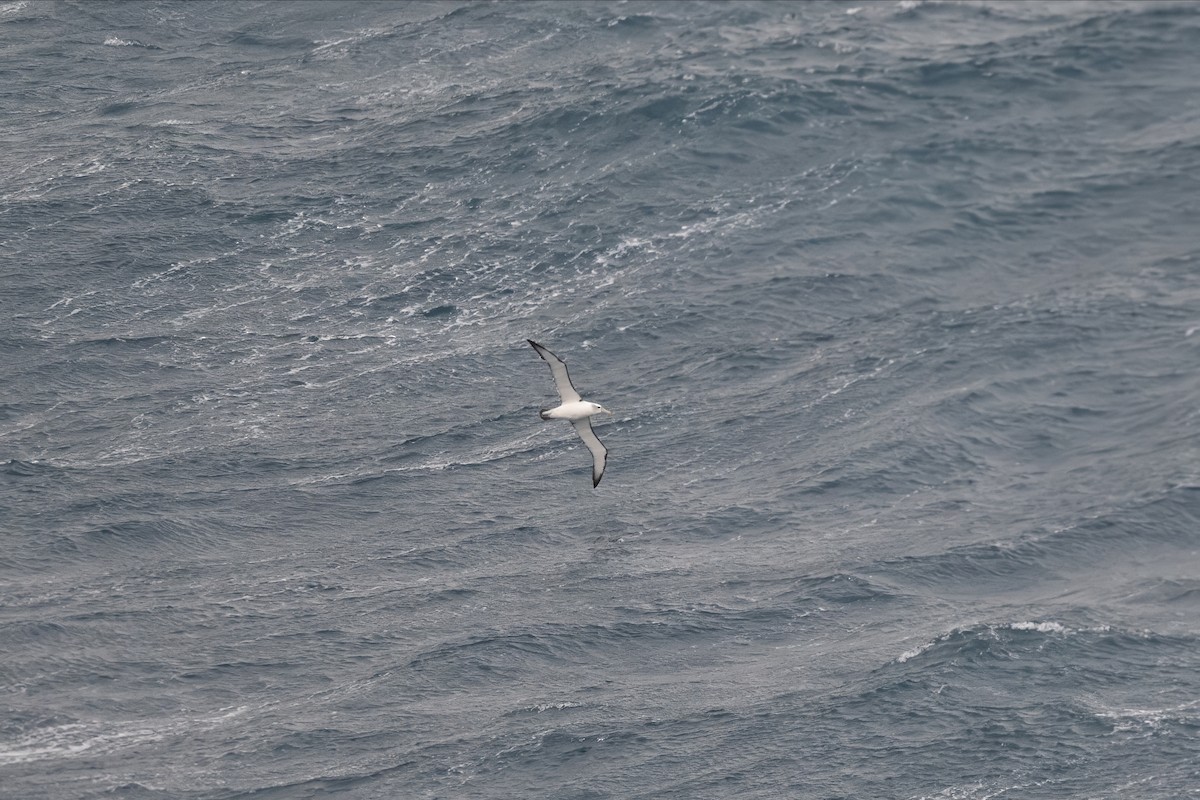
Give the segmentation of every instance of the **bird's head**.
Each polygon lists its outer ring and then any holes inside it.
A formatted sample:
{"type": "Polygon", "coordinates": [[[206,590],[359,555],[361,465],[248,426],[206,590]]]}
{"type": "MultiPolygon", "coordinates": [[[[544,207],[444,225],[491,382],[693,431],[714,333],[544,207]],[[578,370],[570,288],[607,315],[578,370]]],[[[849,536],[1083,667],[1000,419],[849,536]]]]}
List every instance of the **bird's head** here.
{"type": "Polygon", "coordinates": [[[614,413],[599,404],[594,403],[590,403],[593,409],[593,414],[606,414],[611,415],[614,413]]]}

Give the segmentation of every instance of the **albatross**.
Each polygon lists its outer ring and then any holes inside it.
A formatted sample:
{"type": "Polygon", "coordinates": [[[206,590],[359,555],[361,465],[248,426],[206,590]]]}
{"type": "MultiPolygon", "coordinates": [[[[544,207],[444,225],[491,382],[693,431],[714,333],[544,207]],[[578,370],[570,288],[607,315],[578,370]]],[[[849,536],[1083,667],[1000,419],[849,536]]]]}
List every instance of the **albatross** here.
{"type": "Polygon", "coordinates": [[[564,419],[570,421],[583,442],[591,453],[593,462],[592,476],[594,489],[598,484],[604,473],[608,451],[593,431],[591,424],[591,417],[598,414],[612,414],[612,412],[593,402],[583,400],[570,381],[565,361],[541,345],[530,339],[526,340],[550,367],[557,391],[562,401],[560,405],[551,409],[542,409],[539,414],[543,420],[554,419],[564,419]]]}

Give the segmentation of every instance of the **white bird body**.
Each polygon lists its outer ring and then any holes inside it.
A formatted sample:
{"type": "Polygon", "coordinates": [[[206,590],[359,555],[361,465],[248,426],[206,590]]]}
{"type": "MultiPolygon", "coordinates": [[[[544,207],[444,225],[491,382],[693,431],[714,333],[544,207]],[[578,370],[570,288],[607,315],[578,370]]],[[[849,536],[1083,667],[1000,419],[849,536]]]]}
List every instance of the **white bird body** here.
{"type": "Polygon", "coordinates": [[[562,401],[558,407],[540,410],[541,419],[558,419],[569,420],[592,455],[593,463],[593,487],[597,486],[604,472],[608,451],[593,431],[591,424],[591,417],[598,414],[612,414],[612,412],[593,402],[583,400],[575,389],[570,380],[565,362],[550,351],[532,340],[526,340],[550,366],[557,390],[562,401]]]}
{"type": "Polygon", "coordinates": [[[584,419],[602,413],[612,413],[598,404],[588,401],[580,401],[564,403],[555,408],[542,411],[541,415],[543,419],[562,419],[574,421],[584,419]]]}

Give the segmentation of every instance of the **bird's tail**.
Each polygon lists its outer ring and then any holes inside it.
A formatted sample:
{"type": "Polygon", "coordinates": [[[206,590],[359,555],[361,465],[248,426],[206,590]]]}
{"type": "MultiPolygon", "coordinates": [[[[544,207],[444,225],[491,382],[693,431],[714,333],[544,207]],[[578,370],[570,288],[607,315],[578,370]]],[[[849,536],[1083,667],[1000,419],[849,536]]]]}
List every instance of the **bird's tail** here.
{"type": "Polygon", "coordinates": [[[549,414],[551,410],[550,408],[540,408],[539,415],[542,420],[550,419],[549,414]]]}

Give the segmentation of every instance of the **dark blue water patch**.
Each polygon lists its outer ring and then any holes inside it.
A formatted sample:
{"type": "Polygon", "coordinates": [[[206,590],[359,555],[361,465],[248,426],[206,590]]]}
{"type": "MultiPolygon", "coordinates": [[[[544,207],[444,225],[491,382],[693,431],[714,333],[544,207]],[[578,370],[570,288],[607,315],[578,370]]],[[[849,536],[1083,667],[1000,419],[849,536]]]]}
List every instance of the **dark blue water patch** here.
{"type": "MultiPolygon", "coordinates": [[[[563,774],[570,789],[568,796],[574,798],[601,798],[610,796],[611,789],[604,788],[606,782],[600,775],[590,778],[605,763],[615,765],[623,763],[631,753],[643,752],[654,747],[653,730],[638,730],[641,726],[625,728],[610,726],[579,726],[572,730],[550,730],[499,753],[493,768],[501,773],[510,771],[515,774],[503,780],[509,790],[519,794],[536,793],[537,780],[519,777],[550,768],[563,774]],[[590,776],[584,783],[592,786],[571,786],[580,772],[590,776]]],[[[646,723],[646,727],[653,727],[654,723],[646,723]]]]}
{"type": "Polygon", "coordinates": [[[122,514],[120,499],[98,500],[94,498],[63,508],[57,494],[33,496],[28,506],[18,508],[11,521],[11,529],[15,535],[9,551],[0,558],[0,565],[16,574],[24,571],[32,574],[46,570],[61,570],[72,564],[89,569],[110,559],[139,561],[157,558],[172,560],[220,552],[229,536],[246,535],[239,523],[224,515],[197,515],[179,512],[171,519],[155,512],[163,506],[163,497],[143,498],[131,505],[147,508],[141,515],[127,507],[122,514]],[[36,514],[30,516],[31,507],[54,511],[56,522],[51,526],[38,523],[36,514]]]}
{"type": "MultiPolygon", "coordinates": [[[[161,790],[136,782],[125,782],[114,784],[104,792],[107,796],[129,798],[129,800],[164,800],[174,793],[161,790]]],[[[205,797],[207,792],[194,791],[185,791],[177,795],[183,800],[205,797]]]]}
{"type": "Polygon", "coordinates": [[[457,604],[478,597],[480,593],[476,590],[464,587],[456,587],[437,590],[432,592],[425,597],[425,601],[433,603],[446,603],[457,604]]]}
{"type": "Polygon", "coordinates": [[[608,21],[605,27],[612,29],[614,33],[625,33],[630,30],[651,29],[658,27],[661,22],[660,18],[654,14],[642,13],[635,13],[631,14],[623,14],[608,21]]]}
{"type": "MultiPolygon", "coordinates": [[[[434,460],[444,459],[446,466],[453,461],[453,454],[465,450],[467,454],[474,455],[472,443],[477,443],[486,437],[471,425],[456,425],[450,428],[429,433],[408,436],[402,439],[389,441],[386,453],[380,456],[379,462],[389,468],[418,466],[434,460]]],[[[553,446],[549,443],[545,443],[541,447],[548,448],[553,446]]]]}
{"type": "Polygon", "coordinates": [[[223,210],[229,221],[256,229],[269,225],[281,225],[295,219],[298,215],[298,210],[293,207],[268,207],[254,206],[232,207],[226,206],[223,210]]]}
{"type": "Polygon", "coordinates": [[[69,628],[57,622],[51,621],[20,621],[0,623],[0,633],[13,648],[44,647],[71,638],[72,632],[69,628]]]}
{"type": "Polygon", "coordinates": [[[1131,593],[1124,598],[1125,602],[1172,609],[1179,613],[1191,613],[1200,612],[1200,579],[1182,578],[1150,578],[1138,582],[1132,589],[1131,593]]]}
{"type": "Polygon", "coordinates": [[[408,660],[406,668],[427,683],[447,689],[503,684],[528,675],[579,667],[612,657],[617,652],[643,652],[648,657],[660,658],[662,645],[679,652],[682,659],[701,661],[704,657],[692,651],[695,647],[721,639],[736,621],[719,614],[665,612],[655,615],[636,614],[636,619],[603,623],[553,623],[541,625],[531,630],[490,631],[452,642],[444,642],[426,648],[408,660]]]}
{"type": "Polygon", "coordinates": [[[98,112],[100,116],[106,117],[119,116],[129,113],[138,109],[139,105],[136,103],[126,102],[114,103],[101,107],[98,112]]]}
{"type": "Polygon", "coordinates": [[[1085,686],[1094,691],[1119,689],[1124,693],[1140,691],[1142,687],[1130,677],[1148,669],[1158,678],[1181,676],[1194,667],[1196,657],[1189,652],[1195,643],[1195,637],[1116,629],[1105,626],[1077,629],[1056,622],[1032,621],[960,628],[900,655],[894,663],[880,669],[881,674],[904,675],[906,681],[918,679],[931,687],[945,681],[952,685],[974,685],[978,677],[986,676],[996,687],[1005,686],[1014,691],[1022,685],[1047,697],[1057,692],[1072,693],[1085,686]]]}
{"type": "Polygon", "coordinates": [[[569,643],[564,651],[550,636],[533,633],[517,633],[511,634],[489,633],[456,642],[437,645],[410,658],[405,668],[422,677],[423,681],[441,687],[447,688],[507,682],[531,670],[545,669],[564,663],[582,663],[583,659],[578,653],[580,647],[569,643]]]}
{"type": "Polygon", "coordinates": [[[806,579],[795,591],[804,596],[810,596],[822,603],[837,605],[883,602],[896,598],[895,591],[878,582],[850,573],[838,573],[832,575],[806,579]]]}
{"type": "MultiPolygon", "coordinates": [[[[184,797],[199,800],[287,800],[291,798],[319,798],[349,793],[370,795],[380,790],[381,786],[388,792],[392,787],[405,785],[421,772],[420,763],[406,757],[391,758],[367,767],[353,768],[342,766],[325,770],[290,770],[279,765],[270,770],[262,780],[240,788],[205,789],[184,797]]],[[[295,734],[284,734],[282,742],[273,751],[271,761],[283,763],[315,748],[330,750],[353,748],[359,743],[385,748],[387,744],[334,728],[327,728],[309,741],[302,741],[303,736],[295,734]]],[[[231,752],[226,759],[227,764],[236,765],[244,759],[231,752]]],[[[154,800],[160,800],[164,796],[157,793],[150,796],[154,800]]]]}
{"type": "Polygon", "coordinates": [[[143,335],[121,336],[120,335],[77,340],[71,343],[68,349],[74,358],[84,357],[88,352],[101,351],[108,349],[133,350],[149,350],[169,348],[182,344],[183,340],[179,337],[160,335],[143,335]]]}
{"type": "Polygon", "coordinates": [[[1012,540],[974,544],[924,556],[909,556],[876,564],[872,570],[907,584],[954,592],[974,592],[981,586],[988,586],[994,591],[1010,591],[1034,586],[1089,569],[1094,565],[1109,563],[1150,553],[1170,552],[1189,553],[1195,546],[1200,515],[1200,492],[1190,488],[1175,488],[1158,497],[1134,502],[1071,526],[1049,531],[1032,532],[1012,540]]]}
{"type": "Polygon", "coordinates": [[[458,308],[451,304],[445,304],[429,308],[422,312],[422,316],[427,319],[438,320],[444,320],[454,317],[458,312],[458,308]]]}
{"type": "Polygon", "coordinates": [[[759,508],[748,505],[733,505],[715,509],[706,510],[684,523],[679,533],[694,541],[698,541],[706,539],[727,540],[748,525],[755,530],[768,531],[777,530],[786,524],[786,517],[778,512],[767,508],[759,508]]]}
{"type": "Polygon", "coordinates": [[[733,639],[739,642],[789,642],[796,636],[811,636],[816,631],[839,630],[843,622],[836,615],[849,613],[871,615],[873,608],[903,599],[898,593],[879,583],[847,572],[824,576],[784,578],[770,580],[726,579],[721,581],[720,589],[645,602],[635,606],[617,606],[616,610],[637,620],[666,625],[690,624],[681,633],[685,638],[695,636],[698,644],[713,636],[733,639]]]}
{"type": "MultiPolygon", "coordinates": [[[[806,735],[825,767],[848,766],[878,746],[906,753],[903,762],[934,755],[947,780],[993,785],[1004,775],[1019,777],[1029,758],[1041,759],[1040,780],[1085,781],[1094,761],[1118,753],[1123,743],[1114,737],[1114,724],[1092,704],[1102,690],[1136,685],[1126,670],[1121,681],[1097,685],[1085,666],[1073,671],[1064,664],[1095,664],[1094,654],[1083,649],[1067,660],[1050,651],[1059,646],[1101,641],[1107,634],[1063,630],[1046,632],[1015,625],[967,629],[951,634],[925,652],[878,671],[874,677],[837,698],[825,698],[810,705],[796,696],[761,714],[764,724],[784,724],[800,705],[809,721],[806,735]]],[[[1141,664],[1148,667],[1167,650],[1190,644],[1147,642],[1141,664]]],[[[889,766],[895,785],[916,787],[920,781],[889,766]]],[[[759,723],[749,716],[736,728],[743,737],[759,723]]]]}
{"type": "Polygon", "coordinates": [[[77,537],[82,550],[86,552],[111,554],[117,552],[142,553],[157,547],[167,547],[173,550],[195,546],[196,542],[204,536],[199,526],[192,524],[183,524],[169,520],[144,518],[116,521],[87,530],[77,537]]]}
{"type": "Polygon", "coordinates": [[[0,567],[14,574],[32,574],[40,570],[52,570],[61,568],[63,564],[79,557],[82,550],[73,537],[56,533],[47,533],[32,527],[26,531],[26,539],[31,538],[29,534],[38,534],[35,546],[24,546],[20,542],[7,553],[0,557],[0,567]]]}
{"type": "Polygon", "coordinates": [[[937,587],[943,591],[956,588],[965,592],[975,590],[986,581],[994,589],[1027,587],[1052,580],[1057,577],[1056,573],[1039,560],[1038,546],[1032,543],[1025,547],[996,544],[992,543],[967,547],[943,554],[906,557],[898,561],[878,565],[879,571],[918,586],[937,587]]]}
{"type": "Polygon", "coordinates": [[[233,46],[251,50],[260,48],[268,52],[280,51],[284,53],[289,52],[305,52],[311,48],[312,42],[309,38],[282,35],[274,36],[266,36],[261,33],[242,32],[235,34],[228,43],[233,46]]]}
{"type": "Polygon", "coordinates": [[[746,607],[721,610],[720,614],[738,620],[756,618],[760,615],[786,611],[793,618],[806,616],[810,613],[827,609],[852,610],[860,606],[892,602],[901,596],[897,591],[882,582],[845,571],[826,575],[763,579],[727,578],[720,583],[724,590],[736,592],[736,597],[754,597],[753,602],[746,607]]]}
{"type": "Polygon", "coordinates": [[[31,461],[24,461],[17,459],[10,459],[4,466],[3,475],[16,479],[38,477],[44,477],[62,474],[64,468],[50,463],[31,461]]]}

